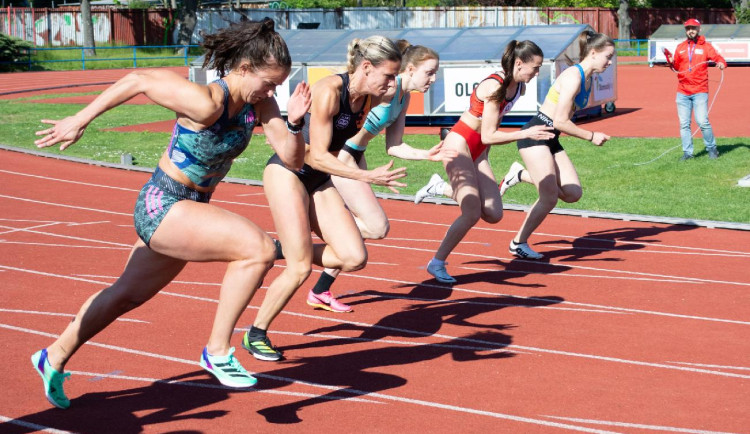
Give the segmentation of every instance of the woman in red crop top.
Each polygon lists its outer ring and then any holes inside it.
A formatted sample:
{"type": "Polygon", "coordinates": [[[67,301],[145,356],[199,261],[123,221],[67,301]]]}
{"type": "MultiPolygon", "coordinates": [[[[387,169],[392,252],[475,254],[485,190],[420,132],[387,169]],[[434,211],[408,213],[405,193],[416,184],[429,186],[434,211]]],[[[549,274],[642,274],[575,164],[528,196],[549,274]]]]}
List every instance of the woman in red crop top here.
{"type": "Polygon", "coordinates": [[[447,183],[436,173],[428,184],[417,193],[416,204],[428,196],[443,194],[452,196],[460,206],[461,214],[449,228],[434,257],[427,265],[427,271],[439,281],[445,283],[455,283],[455,279],[447,273],[444,260],[480,218],[489,223],[497,223],[503,216],[502,200],[488,158],[488,146],[505,144],[527,137],[541,140],[553,137],[550,127],[542,126],[510,133],[497,130],[501,119],[524,92],[525,84],[537,76],[543,61],[543,53],[537,45],[530,41],[517,42],[513,39],[507,46],[501,60],[503,74],[493,74],[479,84],[472,94],[470,107],[461,117],[445,138],[444,148],[457,151],[459,156],[444,164],[451,184],[447,183]]]}

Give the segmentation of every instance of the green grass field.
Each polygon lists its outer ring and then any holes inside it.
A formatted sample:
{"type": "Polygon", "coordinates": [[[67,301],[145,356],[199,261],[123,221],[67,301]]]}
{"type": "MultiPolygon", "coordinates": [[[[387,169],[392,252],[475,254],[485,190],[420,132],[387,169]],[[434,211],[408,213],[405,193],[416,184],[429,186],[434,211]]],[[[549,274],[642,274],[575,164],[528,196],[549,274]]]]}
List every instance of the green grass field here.
{"type": "MultiPolygon", "coordinates": [[[[601,148],[580,140],[563,137],[562,143],[576,166],[584,188],[584,197],[576,204],[559,203],[558,207],[563,208],[744,223],[750,223],[750,188],[736,187],[737,180],[750,174],[750,138],[718,138],[718,144],[722,156],[717,160],[708,160],[701,139],[696,139],[696,159],[681,163],[677,161],[681,154],[678,137],[664,139],[614,138],[601,148]],[[643,165],[662,154],[671,148],[675,148],[662,157],[643,165]]],[[[145,167],[155,166],[169,139],[169,133],[112,132],[105,129],[175,118],[172,112],[154,105],[123,105],[106,113],[94,121],[80,141],[64,152],[68,155],[119,164],[121,153],[133,154],[135,164],[145,167]]],[[[14,147],[34,149],[35,132],[44,126],[38,121],[44,118],[57,119],[76,113],[83,106],[74,104],[32,104],[37,97],[0,101],[0,143],[14,147]]],[[[255,136],[246,152],[237,159],[228,176],[260,180],[265,163],[272,153],[263,136],[255,136]]],[[[413,194],[435,173],[445,174],[440,163],[395,160],[395,165],[408,167],[407,187],[400,191],[404,194],[413,194]]],[[[520,158],[514,144],[493,147],[490,158],[497,177],[503,177],[511,163],[520,158]]],[[[532,185],[522,184],[509,190],[504,199],[508,204],[528,205],[536,201],[536,192],[532,185]]],[[[385,153],[382,135],[373,140],[365,155],[371,168],[387,163],[390,159],[385,153]]],[[[415,147],[428,148],[437,143],[438,136],[412,135],[405,140],[415,147]]],[[[45,152],[60,153],[58,149],[47,148],[45,152]]],[[[376,187],[376,191],[389,192],[386,188],[376,187]]]]}

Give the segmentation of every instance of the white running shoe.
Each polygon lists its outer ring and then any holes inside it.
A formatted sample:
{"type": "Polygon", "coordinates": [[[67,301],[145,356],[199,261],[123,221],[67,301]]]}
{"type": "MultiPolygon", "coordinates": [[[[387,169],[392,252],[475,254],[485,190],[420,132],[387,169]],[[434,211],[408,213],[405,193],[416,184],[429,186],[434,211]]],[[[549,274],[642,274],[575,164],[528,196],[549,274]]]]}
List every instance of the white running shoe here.
{"type": "Polygon", "coordinates": [[[544,255],[535,251],[531,249],[528,243],[516,243],[512,240],[509,246],[509,252],[514,255],[520,258],[525,259],[534,259],[532,260],[543,259],[544,255]]]}
{"type": "Polygon", "coordinates": [[[523,165],[517,162],[513,162],[503,180],[500,186],[500,193],[502,197],[507,189],[521,182],[520,174],[524,169],[523,165]]]}
{"type": "Polygon", "coordinates": [[[419,189],[415,196],[414,204],[418,204],[428,197],[434,197],[439,195],[438,191],[443,189],[439,189],[440,186],[445,183],[441,176],[437,174],[433,174],[429,181],[426,185],[419,189]]]}
{"type": "Polygon", "coordinates": [[[428,273],[435,277],[436,280],[443,283],[456,283],[456,279],[449,275],[445,267],[445,263],[441,264],[437,264],[432,261],[430,261],[427,266],[428,273]]]}

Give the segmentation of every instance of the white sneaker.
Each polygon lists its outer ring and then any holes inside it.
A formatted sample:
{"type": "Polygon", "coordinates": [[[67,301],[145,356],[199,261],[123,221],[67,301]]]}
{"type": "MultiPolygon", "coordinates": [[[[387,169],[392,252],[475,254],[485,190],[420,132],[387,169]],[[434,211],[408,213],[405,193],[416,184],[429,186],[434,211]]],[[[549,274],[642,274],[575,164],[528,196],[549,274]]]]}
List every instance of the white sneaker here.
{"type": "Polygon", "coordinates": [[[414,203],[418,204],[428,197],[434,197],[439,195],[438,191],[440,186],[445,183],[441,176],[437,174],[433,174],[429,181],[426,185],[419,189],[415,196],[414,203]]]}
{"type": "Polygon", "coordinates": [[[520,176],[520,172],[524,169],[523,165],[517,162],[513,162],[503,180],[500,186],[500,191],[501,197],[505,193],[507,189],[521,182],[520,176]]]}
{"type": "Polygon", "coordinates": [[[436,280],[443,283],[456,283],[456,279],[448,274],[444,264],[437,264],[431,261],[430,261],[427,266],[428,273],[435,277],[436,280]]]}
{"type": "Polygon", "coordinates": [[[520,258],[527,259],[532,259],[536,260],[544,257],[544,255],[535,251],[531,249],[528,243],[516,243],[512,240],[510,243],[509,250],[510,253],[520,258]]]}

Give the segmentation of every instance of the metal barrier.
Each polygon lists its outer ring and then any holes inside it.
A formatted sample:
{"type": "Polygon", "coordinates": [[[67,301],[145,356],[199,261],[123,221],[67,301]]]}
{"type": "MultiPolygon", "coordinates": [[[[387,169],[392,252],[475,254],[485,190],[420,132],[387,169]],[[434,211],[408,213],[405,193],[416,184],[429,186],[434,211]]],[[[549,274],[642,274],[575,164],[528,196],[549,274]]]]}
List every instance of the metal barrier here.
{"type": "Polygon", "coordinates": [[[614,42],[615,42],[616,52],[618,56],[622,56],[634,52],[636,56],[646,56],[648,52],[648,39],[615,39],[614,42]]]}
{"type": "Polygon", "coordinates": [[[198,45],[165,45],[161,46],[123,46],[101,47],[70,47],[48,48],[32,48],[27,51],[27,61],[5,62],[2,63],[20,65],[27,64],[30,71],[34,65],[49,63],[72,62],[80,62],[82,71],[86,69],[86,63],[101,61],[132,61],[132,68],[138,68],[138,62],[165,59],[181,59],[184,66],[189,66],[189,62],[200,56],[199,54],[193,55],[189,55],[190,48],[196,48],[201,47],[198,45]],[[57,51],[63,50],[80,52],[80,57],[68,59],[50,59],[50,60],[35,58],[35,54],[42,52],[57,51]],[[108,50],[131,50],[133,56],[123,57],[106,57],[86,56],[86,50],[93,49],[97,51],[108,50]],[[138,51],[145,49],[167,49],[177,51],[182,49],[184,54],[172,56],[154,56],[144,55],[138,56],[138,51]]]}

